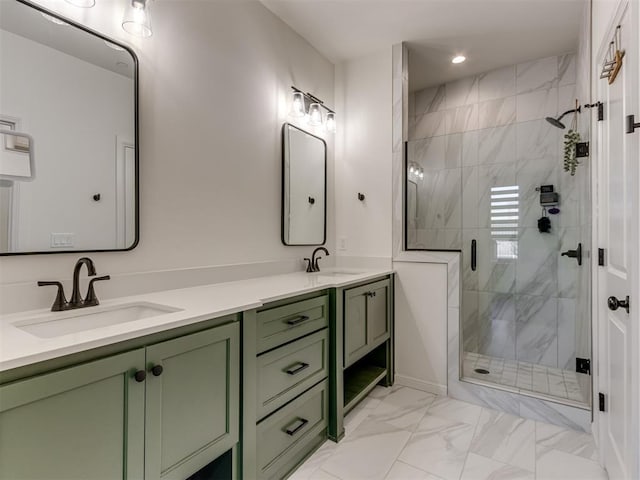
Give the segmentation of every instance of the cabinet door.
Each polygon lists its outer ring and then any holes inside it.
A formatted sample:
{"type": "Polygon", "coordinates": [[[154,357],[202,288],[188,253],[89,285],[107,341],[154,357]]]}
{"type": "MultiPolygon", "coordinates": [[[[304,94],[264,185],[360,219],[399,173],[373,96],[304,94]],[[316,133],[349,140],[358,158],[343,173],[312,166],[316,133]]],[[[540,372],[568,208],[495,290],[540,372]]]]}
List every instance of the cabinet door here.
{"type": "Polygon", "coordinates": [[[185,479],[237,444],[239,435],[239,323],[233,323],[147,347],[147,363],[145,475],[149,479],[185,479]],[[156,368],[154,375],[153,367],[162,366],[161,372],[156,368]]]}
{"type": "Polygon", "coordinates": [[[390,337],[390,314],[389,307],[390,283],[387,279],[351,289],[345,291],[344,316],[344,366],[348,367],[367,353],[385,341],[390,337]]]}
{"type": "Polygon", "coordinates": [[[0,387],[0,479],[23,479],[106,480],[143,478],[144,458],[144,382],[139,383],[132,377],[136,370],[144,368],[144,348],[130,352],[12,383],[0,387]]]}

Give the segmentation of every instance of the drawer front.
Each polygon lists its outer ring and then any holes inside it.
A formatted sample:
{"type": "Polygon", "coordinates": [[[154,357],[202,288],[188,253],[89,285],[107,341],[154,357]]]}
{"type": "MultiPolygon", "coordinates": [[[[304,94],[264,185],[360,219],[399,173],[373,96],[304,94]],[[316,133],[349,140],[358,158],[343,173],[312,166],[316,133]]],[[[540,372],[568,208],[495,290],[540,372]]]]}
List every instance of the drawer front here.
{"type": "Polygon", "coordinates": [[[257,425],[257,446],[258,474],[259,478],[275,478],[281,472],[293,467],[302,458],[317,445],[318,435],[326,433],[328,410],[328,382],[325,381],[317,385],[301,396],[257,425]]]}
{"type": "Polygon", "coordinates": [[[329,317],[328,312],[329,302],[328,295],[297,302],[287,305],[257,312],[257,348],[258,354],[271,349],[329,325],[328,324],[329,317]]]}
{"type": "Polygon", "coordinates": [[[313,385],[327,377],[329,348],[328,329],[324,329],[313,334],[259,356],[257,359],[258,379],[257,412],[259,418],[263,417],[290,401],[313,385]]]}

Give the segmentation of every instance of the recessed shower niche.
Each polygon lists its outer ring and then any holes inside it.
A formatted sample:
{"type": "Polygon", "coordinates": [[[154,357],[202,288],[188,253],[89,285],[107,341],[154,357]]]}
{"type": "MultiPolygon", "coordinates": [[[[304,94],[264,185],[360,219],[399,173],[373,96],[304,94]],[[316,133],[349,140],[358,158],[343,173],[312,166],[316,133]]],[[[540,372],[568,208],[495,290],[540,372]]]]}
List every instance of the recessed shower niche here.
{"type": "Polygon", "coordinates": [[[453,66],[433,52],[409,45],[409,81],[408,140],[405,146],[405,250],[461,251],[461,380],[588,409],[591,402],[591,376],[586,372],[591,355],[590,274],[590,167],[588,157],[579,159],[574,175],[564,169],[564,141],[568,131],[579,133],[581,143],[589,140],[590,109],[567,113],[561,121],[565,128],[548,120],[590,102],[587,12],[582,12],[570,28],[573,34],[553,50],[536,54],[530,50],[503,63],[498,53],[474,52],[485,61],[473,62],[472,50],[464,64],[453,66]],[[428,74],[439,61],[444,69],[436,74],[428,74]],[[584,262],[577,262],[578,245],[584,262]]]}

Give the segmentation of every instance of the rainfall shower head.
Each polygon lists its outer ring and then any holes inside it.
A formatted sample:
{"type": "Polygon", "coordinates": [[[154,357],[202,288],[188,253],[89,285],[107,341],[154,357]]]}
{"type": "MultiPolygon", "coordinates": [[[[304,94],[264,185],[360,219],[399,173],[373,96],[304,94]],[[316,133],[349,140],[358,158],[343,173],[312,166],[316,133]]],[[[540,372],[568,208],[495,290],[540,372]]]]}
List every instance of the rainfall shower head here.
{"type": "Polygon", "coordinates": [[[575,112],[580,113],[582,107],[578,107],[578,108],[566,111],[563,114],[556,118],[548,117],[546,117],[546,121],[550,123],[552,125],[556,127],[561,129],[565,129],[565,125],[561,122],[561,119],[568,114],[571,113],[575,112]]]}

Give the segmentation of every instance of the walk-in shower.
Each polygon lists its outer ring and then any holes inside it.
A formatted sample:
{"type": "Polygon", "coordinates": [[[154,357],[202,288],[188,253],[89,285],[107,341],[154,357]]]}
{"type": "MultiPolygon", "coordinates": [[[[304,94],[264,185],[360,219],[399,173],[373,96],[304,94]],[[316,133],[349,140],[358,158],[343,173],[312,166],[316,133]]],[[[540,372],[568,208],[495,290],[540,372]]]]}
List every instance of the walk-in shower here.
{"type": "Polygon", "coordinates": [[[408,140],[405,153],[405,249],[461,251],[461,380],[586,409],[590,407],[590,261],[578,261],[578,248],[583,259],[589,258],[590,232],[589,164],[582,160],[574,175],[563,170],[564,116],[573,115],[571,123],[583,140],[588,138],[588,118],[581,119],[579,106],[588,101],[588,69],[581,49],[529,60],[412,91],[410,79],[408,140]]]}

